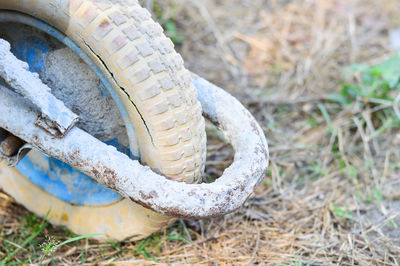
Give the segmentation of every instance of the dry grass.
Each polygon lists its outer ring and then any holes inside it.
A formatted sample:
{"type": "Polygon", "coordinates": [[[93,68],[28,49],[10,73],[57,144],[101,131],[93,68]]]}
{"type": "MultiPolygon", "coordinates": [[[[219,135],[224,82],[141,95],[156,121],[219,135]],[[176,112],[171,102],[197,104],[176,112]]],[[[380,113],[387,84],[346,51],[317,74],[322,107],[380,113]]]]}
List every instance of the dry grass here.
{"type": "MultiPolygon", "coordinates": [[[[377,129],[382,125],[376,122],[375,109],[361,107],[356,103],[338,110],[338,105],[326,100],[328,95],[341,89],[344,68],[356,62],[371,64],[379,62],[393,54],[388,37],[391,30],[400,27],[400,3],[395,0],[376,1],[368,0],[309,0],[287,1],[240,0],[198,1],[177,0],[174,8],[169,0],[162,2],[165,17],[173,16],[185,37],[183,45],[178,47],[184,58],[188,68],[231,92],[247,105],[263,127],[270,144],[271,160],[270,173],[242,209],[223,218],[194,221],[179,222],[165,232],[149,238],[148,242],[136,242],[100,244],[94,241],[85,241],[62,248],[52,255],[57,264],[151,264],[156,262],[162,264],[253,264],[326,265],[330,264],[353,265],[400,265],[400,186],[399,175],[400,155],[398,148],[400,137],[398,128],[389,128],[382,132],[377,129]],[[172,240],[171,235],[185,237],[188,241],[172,240]]],[[[1,223],[3,242],[12,236],[18,239],[28,227],[22,218],[30,214],[2,193],[1,223]]],[[[233,153],[215,137],[209,143],[208,173],[215,177],[230,161],[233,153]]],[[[67,232],[48,226],[45,233],[53,234],[62,240],[69,237],[67,232]]],[[[30,256],[22,251],[15,260],[22,261],[30,256]]]]}

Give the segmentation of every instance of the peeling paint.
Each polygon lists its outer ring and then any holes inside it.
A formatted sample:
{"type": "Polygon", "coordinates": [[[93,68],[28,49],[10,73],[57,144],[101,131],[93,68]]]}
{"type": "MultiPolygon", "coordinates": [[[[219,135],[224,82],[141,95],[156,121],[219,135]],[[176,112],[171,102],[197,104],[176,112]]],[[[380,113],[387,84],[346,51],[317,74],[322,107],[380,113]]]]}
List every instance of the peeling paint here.
{"type": "Polygon", "coordinates": [[[50,132],[54,132],[56,136],[61,137],[65,135],[75,124],[78,120],[78,116],[66,107],[63,102],[54,97],[51,93],[51,89],[41,82],[37,73],[29,72],[27,63],[19,60],[10,52],[10,44],[6,41],[0,38],[0,75],[7,83],[11,87],[28,99],[41,111],[41,115],[46,122],[38,124],[37,125],[46,129],[50,132]]]}

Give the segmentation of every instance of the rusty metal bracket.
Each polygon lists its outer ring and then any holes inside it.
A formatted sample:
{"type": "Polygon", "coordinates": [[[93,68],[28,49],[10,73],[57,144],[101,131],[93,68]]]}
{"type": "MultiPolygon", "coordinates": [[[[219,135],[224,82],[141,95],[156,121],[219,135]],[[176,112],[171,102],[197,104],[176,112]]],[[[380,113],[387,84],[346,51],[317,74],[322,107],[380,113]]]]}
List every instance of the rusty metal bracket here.
{"type": "Polygon", "coordinates": [[[58,137],[62,137],[75,125],[79,117],[66,107],[63,102],[59,100],[51,94],[51,89],[42,82],[37,73],[33,73],[28,70],[29,67],[27,63],[19,60],[10,52],[10,44],[6,41],[0,38],[0,76],[16,91],[31,101],[41,112],[38,116],[35,124],[47,131],[51,134],[58,137]]]}
{"type": "Polygon", "coordinates": [[[140,165],[140,163],[117,151],[114,147],[106,145],[87,133],[76,127],[72,128],[68,134],[62,138],[53,137],[34,125],[38,113],[27,100],[12,91],[0,86],[0,114],[8,114],[0,116],[0,127],[4,128],[49,156],[54,157],[67,163],[129,199],[157,212],[176,217],[195,218],[200,218],[223,215],[239,208],[253,192],[256,187],[262,180],[266,174],[269,156],[267,142],[261,128],[251,114],[233,97],[223,90],[193,74],[193,82],[197,89],[204,115],[212,122],[221,128],[227,139],[232,145],[235,151],[234,163],[226,169],[221,177],[211,184],[188,184],[170,180],[153,172],[149,167],[140,165]]]}

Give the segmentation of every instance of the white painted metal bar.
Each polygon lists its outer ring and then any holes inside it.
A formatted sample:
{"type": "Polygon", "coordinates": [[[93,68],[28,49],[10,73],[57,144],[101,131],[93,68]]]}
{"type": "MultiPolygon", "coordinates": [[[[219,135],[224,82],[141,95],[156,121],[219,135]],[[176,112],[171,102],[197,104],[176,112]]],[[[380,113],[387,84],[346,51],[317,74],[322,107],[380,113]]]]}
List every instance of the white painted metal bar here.
{"type": "Polygon", "coordinates": [[[0,86],[0,126],[17,136],[49,156],[54,157],[67,163],[129,199],[157,212],[177,217],[200,218],[223,215],[239,208],[252,193],[265,176],[268,165],[268,145],[262,130],[250,113],[233,97],[221,89],[199,77],[193,75],[193,82],[197,88],[204,115],[212,122],[220,127],[235,150],[234,162],[226,169],[221,177],[211,184],[188,184],[170,180],[153,172],[149,167],[140,165],[139,161],[134,161],[111,146],[106,145],[87,133],[76,127],[72,128],[64,138],[57,138],[48,134],[34,125],[38,113],[26,99],[7,89],[0,86]]]}
{"type": "Polygon", "coordinates": [[[16,58],[10,51],[10,44],[6,41],[0,38],[0,76],[16,91],[31,101],[34,105],[38,107],[41,113],[36,122],[37,126],[41,127],[54,135],[60,137],[64,136],[68,131],[78,120],[78,116],[66,107],[64,103],[51,94],[51,89],[41,81],[37,73],[33,73],[28,70],[28,64],[16,58]]]}

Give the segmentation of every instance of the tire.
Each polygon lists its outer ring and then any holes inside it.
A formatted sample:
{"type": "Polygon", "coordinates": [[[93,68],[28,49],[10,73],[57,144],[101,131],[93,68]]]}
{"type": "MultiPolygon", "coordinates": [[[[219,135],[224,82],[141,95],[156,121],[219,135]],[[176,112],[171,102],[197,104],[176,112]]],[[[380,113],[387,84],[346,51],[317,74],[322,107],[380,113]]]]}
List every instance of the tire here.
{"type": "Polygon", "coordinates": [[[142,163],[149,165],[156,171],[168,177],[176,180],[190,183],[199,181],[204,170],[206,147],[205,125],[200,104],[197,100],[197,93],[191,82],[191,75],[184,67],[182,57],[175,52],[173,43],[164,35],[161,26],[152,20],[149,12],[141,7],[136,0],[42,0],[32,1],[0,0],[0,10],[5,9],[21,12],[43,20],[63,32],[85,51],[107,77],[128,111],[129,115],[135,126],[135,131],[138,138],[138,147],[142,163]]]}

